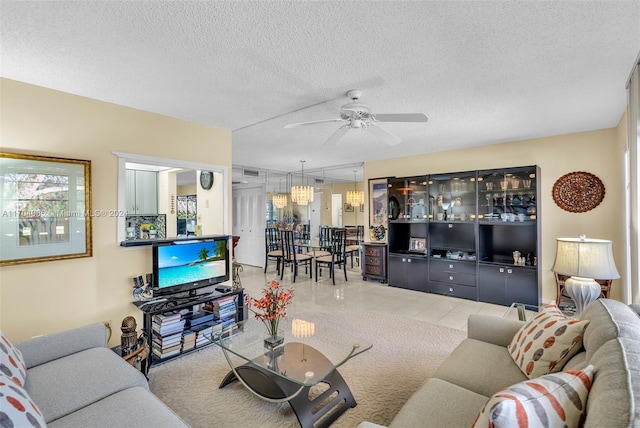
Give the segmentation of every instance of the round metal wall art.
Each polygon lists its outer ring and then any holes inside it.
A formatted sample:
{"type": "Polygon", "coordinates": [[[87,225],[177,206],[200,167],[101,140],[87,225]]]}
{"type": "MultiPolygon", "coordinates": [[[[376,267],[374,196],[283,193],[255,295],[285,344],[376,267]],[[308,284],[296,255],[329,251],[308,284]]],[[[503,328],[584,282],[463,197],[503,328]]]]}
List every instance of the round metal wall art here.
{"type": "Polygon", "coordinates": [[[577,213],[590,211],[600,204],[604,197],[605,193],[605,188],[601,180],[593,174],[582,171],[568,173],[562,176],[553,184],[552,195],[555,202],[561,209],[571,212],[577,213]]]}

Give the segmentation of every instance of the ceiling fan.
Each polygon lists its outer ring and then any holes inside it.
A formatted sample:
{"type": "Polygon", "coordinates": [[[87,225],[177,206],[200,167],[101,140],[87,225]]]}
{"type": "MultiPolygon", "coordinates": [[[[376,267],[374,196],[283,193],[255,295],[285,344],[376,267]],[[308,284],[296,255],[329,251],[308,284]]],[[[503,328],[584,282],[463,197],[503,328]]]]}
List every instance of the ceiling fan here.
{"type": "Polygon", "coordinates": [[[427,122],[428,118],[422,113],[386,114],[373,114],[369,106],[358,101],[362,94],[362,90],[349,90],[346,95],[352,100],[341,107],[339,118],[289,124],[284,126],[285,129],[301,126],[330,122],[348,122],[339,128],[324,144],[327,145],[332,145],[336,143],[351,129],[357,129],[366,130],[385,143],[391,145],[395,145],[399,143],[401,139],[378,126],[377,122],[427,122]]]}

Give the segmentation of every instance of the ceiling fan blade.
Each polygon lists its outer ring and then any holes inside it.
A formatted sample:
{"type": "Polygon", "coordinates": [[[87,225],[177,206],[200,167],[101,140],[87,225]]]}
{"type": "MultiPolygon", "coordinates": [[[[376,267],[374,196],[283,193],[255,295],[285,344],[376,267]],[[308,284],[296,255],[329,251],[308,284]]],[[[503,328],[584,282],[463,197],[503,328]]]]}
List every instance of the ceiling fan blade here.
{"type": "Polygon", "coordinates": [[[373,123],[370,123],[366,129],[368,131],[388,145],[396,145],[401,142],[400,138],[392,134],[373,123]]]}
{"type": "Polygon", "coordinates": [[[376,121],[381,122],[427,122],[428,120],[427,116],[422,113],[407,113],[405,114],[377,114],[373,115],[376,121]]]}
{"type": "Polygon", "coordinates": [[[285,125],[284,128],[287,129],[300,126],[316,124],[320,123],[335,122],[341,122],[346,120],[339,118],[335,118],[337,119],[330,119],[320,120],[316,121],[304,122],[289,124],[285,125]]]}
{"type": "Polygon", "coordinates": [[[335,145],[346,133],[349,129],[349,125],[346,125],[341,127],[335,132],[331,136],[331,137],[323,144],[327,146],[335,145]]]}

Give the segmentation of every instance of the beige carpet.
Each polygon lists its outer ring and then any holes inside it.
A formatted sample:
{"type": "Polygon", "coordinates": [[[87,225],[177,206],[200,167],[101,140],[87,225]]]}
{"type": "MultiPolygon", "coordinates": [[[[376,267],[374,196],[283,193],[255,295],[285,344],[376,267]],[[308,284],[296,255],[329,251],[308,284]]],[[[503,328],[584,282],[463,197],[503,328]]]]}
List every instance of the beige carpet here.
{"type": "MultiPolygon", "coordinates": [[[[430,376],[450,353],[466,336],[465,332],[399,316],[368,312],[332,313],[308,313],[304,318],[336,329],[343,328],[353,335],[373,343],[373,348],[347,362],[339,370],[349,386],[358,404],[339,417],[332,427],[354,427],[363,420],[387,425],[414,391],[430,376]]],[[[195,428],[202,427],[245,428],[299,427],[298,421],[288,404],[273,404],[257,398],[237,382],[222,389],[218,389],[219,382],[230,369],[220,349],[213,346],[153,368],[149,373],[151,390],[189,424],[195,428]]]]}

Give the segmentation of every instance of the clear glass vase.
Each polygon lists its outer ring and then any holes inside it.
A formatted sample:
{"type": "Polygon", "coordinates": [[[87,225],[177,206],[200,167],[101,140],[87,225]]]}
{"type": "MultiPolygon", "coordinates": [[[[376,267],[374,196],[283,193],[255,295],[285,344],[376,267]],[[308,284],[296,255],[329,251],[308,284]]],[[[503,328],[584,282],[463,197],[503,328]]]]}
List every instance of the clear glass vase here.
{"type": "Polygon", "coordinates": [[[264,336],[264,347],[268,349],[274,349],[280,346],[284,343],[284,330],[278,329],[275,335],[270,332],[266,332],[264,336]]]}

